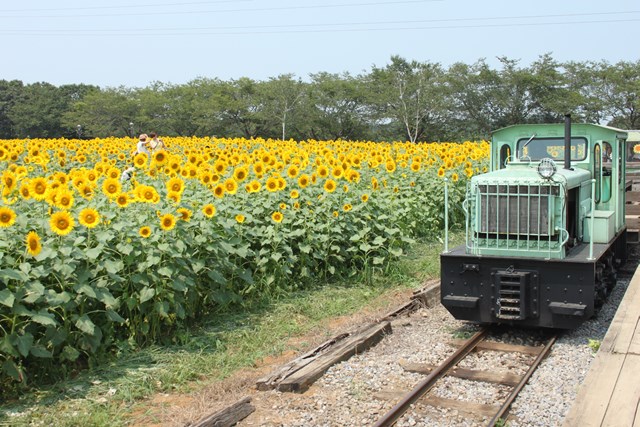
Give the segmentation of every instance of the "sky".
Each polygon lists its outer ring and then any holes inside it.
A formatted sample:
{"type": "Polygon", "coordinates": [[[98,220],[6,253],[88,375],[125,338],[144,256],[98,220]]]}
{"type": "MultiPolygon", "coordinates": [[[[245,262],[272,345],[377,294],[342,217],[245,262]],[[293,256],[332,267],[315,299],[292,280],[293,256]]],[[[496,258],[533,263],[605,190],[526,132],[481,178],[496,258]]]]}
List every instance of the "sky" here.
{"type": "Polygon", "coordinates": [[[492,68],[500,69],[499,56],[519,60],[520,66],[528,66],[546,52],[559,61],[638,61],[640,57],[640,4],[637,0],[529,1],[507,0],[202,0],[114,0],[5,0],[0,5],[0,80],[19,80],[24,83],[47,82],[58,86],[66,84],[91,84],[103,87],[145,87],[154,83],[183,84],[198,78],[216,78],[227,81],[246,77],[264,81],[287,73],[308,81],[310,75],[320,72],[366,74],[374,67],[383,68],[394,54],[415,61],[438,63],[445,68],[457,62],[471,64],[483,58],[492,68]]]}

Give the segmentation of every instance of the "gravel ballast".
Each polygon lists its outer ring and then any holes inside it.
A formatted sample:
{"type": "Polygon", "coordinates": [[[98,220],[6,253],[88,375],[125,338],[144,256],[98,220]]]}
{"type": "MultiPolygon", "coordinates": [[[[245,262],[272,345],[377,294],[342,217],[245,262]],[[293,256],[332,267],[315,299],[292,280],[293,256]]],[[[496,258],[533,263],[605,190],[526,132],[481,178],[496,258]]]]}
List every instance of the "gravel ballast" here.
{"type": "MultiPolygon", "coordinates": [[[[253,396],[256,412],[240,423],[239,426],[369,426],[382,417],[407,392],[423,379],[426,375],[405,371],[402,364],[411,363],[439,364],[456,350],[451,341],[457,338],[468,338],[478,327],[455,319],[440,305],[426,309],[421,309],[392,323],[393,332],[372,348],[332,367],[304,394],[281,393],[276,391],[256,392],[253,396]]],[[[562,333],[548,356],[533,375],[512,406],[508,425],[513,427],[561,425],[595,356],[589,342],[601,342],[629,283],[629,279],[621,279],[617,284],[607,301],[597,315],[575,330],[562,333]]],[[[438,383],[431,393],[442,398],[497,405],[503,401],[510,391],[510,387],[446,377],[438,383]]],[[[395,425],[400,426],[467,426],[486,425],[488,418],[471,415],[457,410],[436,408],[419,402],[395,425]]],[[[469,355],[459,366],[471,369],[493,369],[522,375],[534,356],[519,355],[517,360],[510,354],[491,351],[483,351],[469,355]]],[[[513,344],[538,345],[543,344],[544,332],[506,328],[488,338],[513,344]]]]}

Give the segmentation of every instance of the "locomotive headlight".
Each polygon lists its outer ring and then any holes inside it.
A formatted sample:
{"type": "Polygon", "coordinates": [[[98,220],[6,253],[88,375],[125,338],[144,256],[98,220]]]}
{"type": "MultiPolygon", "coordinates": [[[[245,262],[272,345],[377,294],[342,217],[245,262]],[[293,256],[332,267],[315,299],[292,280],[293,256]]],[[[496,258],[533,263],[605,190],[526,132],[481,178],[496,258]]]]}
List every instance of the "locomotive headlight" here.
{"type": "Polygon", "coordinates": [[[556,173],[557,169],[556,165],[553,159],[547,158],[543,158],[537,167],[537,171],[540,177],[544,179],[549,179],[556,173]]]}

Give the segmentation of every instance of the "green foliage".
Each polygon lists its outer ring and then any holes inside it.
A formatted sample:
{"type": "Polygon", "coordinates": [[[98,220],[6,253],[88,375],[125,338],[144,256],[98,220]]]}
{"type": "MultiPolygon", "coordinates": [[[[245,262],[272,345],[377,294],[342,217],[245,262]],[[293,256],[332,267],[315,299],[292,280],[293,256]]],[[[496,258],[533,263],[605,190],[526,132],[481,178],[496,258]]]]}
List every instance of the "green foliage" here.
{"type": "Polygon", "coordinates": [[[77,126],[81,125],[82,137],[123,136],[153,130],[164,135],[293,138],[297,139],[406,140],[454,140],[487,138],[492,130],[513,124],[561,122],[564,113],[571,112],[576,121],[613,125],[625,129],[637,129],[640,125],[639,105],[640,61],[621,61],[613,65],[604,61],[558,62],[549,54],[543,54],[529,66],[522,66],[518,60],[500,57],[500,66],[492,69],[483,58],[472,64],[456,63],[445,69],[441,64],[409,60],[393,55],[388,64],[376,66],[361,75],[317,73],[307,83],[288,73],[259,82],[245,77],[229,81],[201,77],[181,85],[154,82],[145,88],[99,88],[83,85],[54,86],[46,83],[23,84],[19,81],[0,80],[0,137],[7,138],[75,136],[77,126]]]}
{"type": "Polygon", "coordinates": [[[588,347],[595,353],[597,353],[601,345],[601,341],[597,339],[588,339],[588,347]]]}
{"type": "MultiPolygon", "coordinates": [[[[392,261],[399,259],[418,238],[432,238],[441,234],[443,225],[443,183],[433,170],[414,173],[408,170],[373,186],[343,185],[330,195],[320,185],[310,186],[294,198],[287,191],[276,197],[265,191],[257,195],[244,192],[216,201],[218,213],[209,219],[200,211],[210,193],[196,182],[187,181],[182,198],[195,213],[188,221],[179,221],[174,230],[165,232],[158,228],[146,239],[139,235],[139,228],[159,223],[156,210],[137,204],[125,209],[116,208],[107,199],[77,200],[78,209],[88,206],[96,207],[104,221],[92,230],[79,226],[68,236],[58,236],[48,232],[46,206],[32,199],[20,201],[25,204],[16,226],[2,229],[0,264],[0,330],[0,378],[2,393],[12,393],[36,380],[65,377],[82,368],[99,364],[113,352],[173,341],[177,331],[192,324],[205,315],[235,307],[241,309],[263,298],[277,299],[290,292],[309,287],[317,281],[330,282],[347,278],[371,284],[378,273],[388,273],[392,261]],[[42,251],[34,258],[25,252],[23,232],[27,223],[43,236],[42,251]],[[282,222],[275,224],[270,215],[279,209],[284,213],[282,222]],[[233,218],[242,211],[247,217],[243,224],[233,218]],[[360,201],[364,191],[367,201],[360,201]]],[[[451,186],[450,206],[461,205],[466,179],[451,186]]],[[[452,209],[451,224],[461,224],[462,212],[452,209]]],[[[361,180],[371,181],[374,173],[363,170],[361,180]]],[[[159,184],[149,176],[142,176],[148,185],[159,184]]],[[[166,188],[157,186],[162,198],[166,199],[166,188]]]]}

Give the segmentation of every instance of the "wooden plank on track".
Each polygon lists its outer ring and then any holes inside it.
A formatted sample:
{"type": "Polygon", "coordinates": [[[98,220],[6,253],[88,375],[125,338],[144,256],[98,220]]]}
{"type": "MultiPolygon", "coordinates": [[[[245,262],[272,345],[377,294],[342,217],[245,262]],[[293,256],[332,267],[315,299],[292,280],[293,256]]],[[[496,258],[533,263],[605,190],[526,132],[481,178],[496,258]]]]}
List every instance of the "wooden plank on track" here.
{"type": "MultiPolygon", "coordinates": [[[[459,378],[485,382],[510,386],[516,386],[521,380],[523,376],[507,372],[498,372],[468,369],[457,367],[447,373],[448,376],[459,378]]],[[[427,375],[431,373],[431,371],[437,367],[436,365],[421,363],[400,362],[400,366],[405,370],[409,372],[419,373],[427,375]]]]}
{"type": "Polygon", "coordinates": [[[432,307],[438,304],[440,300],[440,278],[436,279],[433,279],[427,282],[422,288],[415,291],[410,299],[420,301],[426,307],[432,307]]]}
{"type": "Polygon", "coordinates": [[[310,363],[321,354],[328,352],[330,348],[341,342],[351,335],[348,333],[342,333],[326,341],[309,352],[305,353],[274,371],[268,375],[257,380],[256,385],[257,389],[263,391],[273,389],[277,387],[280,381],[310,363]]]}
{"type": "Polygon", "coordinates": [[[255,411],[255,407],[251,403],[251,397],[245,397],[231,406],[208,416],[198,421],[191,426],[195,427],[229,427],[235,425],[240,421],[255,411]]]}
{"type": "Polygon", "coordinates": [[[627,355],[618,376],[618,380],[609,401],[609,405],[604,418],[602,426],[632,426],[635,420],[636,410],[640,401],[640,388],[638,385],[637,375],[640,370],[640,356],[636,355],[627,355]]]}
{"type": "Polygon", "coordinates": [[[600,427],[616,385],[619,373],[626,357],[624,354],[615,354],[606,352],[601,353],[602,347],[591,366],[584,381],[580,386],[575,400],[563,424],[564,427],[600,427]]]}
{"type": "Polygon", "coordinates": [[[631,204],[627,203],[625,206],[625,215],[632,216],[640,216],[640,204],[631,204]]]}
{"type": "Polygon", "coordinates": [[[321,376],[333,365],[337,363],[348,359],[355,354],[360,353],[380,341],[384,335],[391,332],[391,326],[389,322],[382,322],[373,324],[361,329],[331,348],[328,352],[319,355],[310,363],[282,379],[277,385],[278,391],[285,391],[302,393],[307,390],[312,383],[321,376]]]}
{"type": "MultiPolygon", "coordinates": [[[[532,346],[516,345],[508,344],[497,342],[486,341],[482,341],[476,346],[476,350],[487,350],[494,351],[511,352],[515,352],[527,354],[531,355],[536,356],[541,352],[544,347],[540,346],[538,347],[532,346]]],[[[467,341],[463,340],[456,340],[458,339],[452,341],[452,344],[459,347],[463,345],[467,341]]]]}
{"type": "MultiPolygon", "coordinates": [[[[454,409],[466,413],[473,414],[479,416],[492,417],[499,411],[500,405],[494,405],[450,399],[434,396],[426,396],[418,400],[414,405],[422,403],[438,408],[443,408],[454,409]]],[[[407,395],[410,391],[389,390],[391,391],[380,391],[372,393],[372,397],[378,400],[389,401],[399,401],[407,395]]]]}
{"type": "Polygon", "coordinates": [[[428,396],[420,400],[419,401],[438,408],[448,408],[471,414],[487,417],[491,417],[495,415],[501,407],[498,405],[482,404],[480,403],[450,399],[434,396],[428,396]]]}

